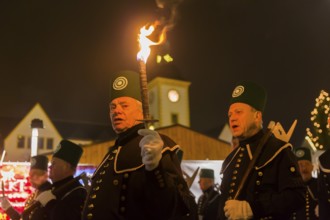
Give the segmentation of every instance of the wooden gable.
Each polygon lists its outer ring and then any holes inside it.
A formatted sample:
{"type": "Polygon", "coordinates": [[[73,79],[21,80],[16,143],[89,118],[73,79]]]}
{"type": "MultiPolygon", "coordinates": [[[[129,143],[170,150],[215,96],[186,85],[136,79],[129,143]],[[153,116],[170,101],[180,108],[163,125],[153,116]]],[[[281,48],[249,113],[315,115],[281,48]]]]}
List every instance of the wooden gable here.
{"type": "Polygon", "coordinates": [[[43,141],[43,148],[38,149],[38,154],[41,154],[53,151],[62,138],[60,134],[44,110],[38,102],[5,138],[4,141],[4,149],[6,150],[6,154],[5,161],[14,161],[12,162],[21,161],[29,161],[31,152],[30,146],[31,134],[32,131],[30,125],[32,120],[37,118],[43,121],[44,128],[39,130],[39,136],[43,141]],[[18,146],[18,137],[23,138],[21,141],[22,145],[18,146]],[[52,147],[48,146],[52,141],[52,147]]]}

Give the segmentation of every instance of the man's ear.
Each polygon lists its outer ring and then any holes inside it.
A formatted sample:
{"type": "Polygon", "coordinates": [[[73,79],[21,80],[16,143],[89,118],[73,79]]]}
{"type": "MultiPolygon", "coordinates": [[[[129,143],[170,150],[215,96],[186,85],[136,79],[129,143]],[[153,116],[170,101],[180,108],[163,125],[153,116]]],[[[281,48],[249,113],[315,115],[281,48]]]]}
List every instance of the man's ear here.
{"type": "Polygon", "coordinates": [[[262,112],[260,111],[256,111],[255,114],[255,119],[261,119],[262,117],[262,112]]]}

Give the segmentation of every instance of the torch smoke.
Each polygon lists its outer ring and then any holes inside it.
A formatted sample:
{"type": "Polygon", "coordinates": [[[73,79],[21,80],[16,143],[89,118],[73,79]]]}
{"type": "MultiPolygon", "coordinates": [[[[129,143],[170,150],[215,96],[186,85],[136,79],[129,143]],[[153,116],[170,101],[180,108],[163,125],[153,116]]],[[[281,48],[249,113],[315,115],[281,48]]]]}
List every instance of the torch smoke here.
{"type": "Polygon", "coordinates": [[[177,9],[179,5],[184,1],[182,0],[156,0],[157,7],[161,9],[162,11],[163,16],[161,18],[161,22],[165,29],[167,31],[171,30],[175,25],[178,17],[177,9]]]}

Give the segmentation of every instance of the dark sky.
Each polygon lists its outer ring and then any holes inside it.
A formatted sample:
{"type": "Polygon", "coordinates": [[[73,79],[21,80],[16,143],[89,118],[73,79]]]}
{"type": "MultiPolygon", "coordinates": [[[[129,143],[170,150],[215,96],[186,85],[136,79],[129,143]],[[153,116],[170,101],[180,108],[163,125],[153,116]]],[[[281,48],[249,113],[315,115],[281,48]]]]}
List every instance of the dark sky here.
{"type": "MultiPolygon", "coordinates": [[[[263,85],[268,91],[268,102],[265,113],[265,125],[271,120],[280,121],[287,130],[295,118],[299,121],[292,142],[299,145],[305,134],[306,127],[310,127],[310,112],[321,89],[330,90],[330,2],[326,0],[199,0],[185,0],[178,6],[176,25],[168,34],[169,49],[175,61],[174,65],[182,79],[192,82],[190,89],[191,113],[191,128],[201,132],[207,132],[217,127],[220,128],[227,120],[228,101],[235,84],[242,80],[253,80],[263,85]]],[[[40,102],[51,118],[75,121],[82,121],[109,124],[107,104],[110,74],[118,70],[129,69],[137,70],[136,53],[138,49],[136,38],[140,27],[168,14],[163,10],[158,9],[154,0],[88,1],[43,1],[0,1],[0,71],[1,75],[0,96],[1,103],[0,116],[23,117],[36,102],[40,102]]],[[[147,72],[157,72],[155,68],[149,67],[147,72]]]]}

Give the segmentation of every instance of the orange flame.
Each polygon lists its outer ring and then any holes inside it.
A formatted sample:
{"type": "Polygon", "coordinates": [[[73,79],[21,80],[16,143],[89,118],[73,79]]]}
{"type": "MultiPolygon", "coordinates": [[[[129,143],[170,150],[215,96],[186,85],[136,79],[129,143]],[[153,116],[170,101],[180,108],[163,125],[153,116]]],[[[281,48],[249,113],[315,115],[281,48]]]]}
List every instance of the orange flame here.
{"type": "Polygon", "coordinates": [[[160,35],[158,42],[154,42],[149,39],[148,36],[149,36],[154,32],[155,28],[156,25],[151,25],[147,28],[148,27],[144,26],[140,29],[140,34],[138,35],[138,39],[140,51],[137,54],[137,58],[138,60],[142,60],[145,64],[151,52],[150,46],[158,45],[165,41],[165,28],[163,29],[161,34],[160,35]]]}

